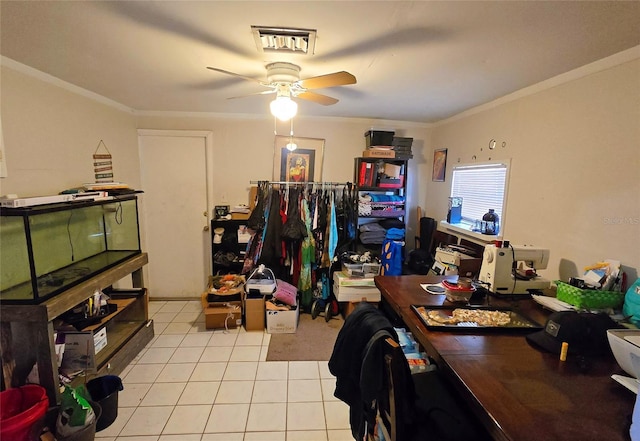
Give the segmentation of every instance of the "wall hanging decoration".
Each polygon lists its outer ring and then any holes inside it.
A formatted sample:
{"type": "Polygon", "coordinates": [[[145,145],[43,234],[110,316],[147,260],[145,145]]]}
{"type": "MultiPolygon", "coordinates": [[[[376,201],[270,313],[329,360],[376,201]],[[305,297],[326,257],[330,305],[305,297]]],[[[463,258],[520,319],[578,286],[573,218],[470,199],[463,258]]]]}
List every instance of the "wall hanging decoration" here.
{"type": "Polygon", "coordinates": [[[100,141],[93,155],[93,161],[95,177],[95,183],[108,182],[113,182],[113,177],[112,156],[103,140],[100,141]]]}
{"type": "Polygon", "coordinates": [[[310,182],[322,180],[322,167],[323,161],[324,139],[283,136],[275,136],[273,179],[288,182],[310,182]],[[298,147],[291,152],[286,146],[291,143],[295,143],[298,147]]]}
{"type": "Polygon", "coordinates": [[[437,182],[444,182],[445,180],[446,163],[447,155],[447,149],[439,149],[434,151],[434,158],[432,176],[432,181],[437,182]]]}

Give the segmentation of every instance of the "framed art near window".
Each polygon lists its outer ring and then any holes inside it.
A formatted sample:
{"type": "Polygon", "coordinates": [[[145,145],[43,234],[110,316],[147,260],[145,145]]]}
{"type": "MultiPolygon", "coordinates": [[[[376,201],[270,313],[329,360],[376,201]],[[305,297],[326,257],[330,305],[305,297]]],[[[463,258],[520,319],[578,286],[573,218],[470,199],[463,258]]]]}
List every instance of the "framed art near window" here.
{"type": "Polygon", "coordinates": [[[434,151],[434,158],[432,176],[432,181],[437,182],[444,182],[445,180],[446,165],[447,153],[447,149],[439,149],[434,151]]]}
{"type": "Polygon", "coordinates": [[[292,182],[318,182],[322,181],[322,171],[324,144],[324,139],[281,136],[275,136],[273,179],[277,181],[292,182]],[[286,147],[289,143],[297,146],[294,151],[286,147]]]}

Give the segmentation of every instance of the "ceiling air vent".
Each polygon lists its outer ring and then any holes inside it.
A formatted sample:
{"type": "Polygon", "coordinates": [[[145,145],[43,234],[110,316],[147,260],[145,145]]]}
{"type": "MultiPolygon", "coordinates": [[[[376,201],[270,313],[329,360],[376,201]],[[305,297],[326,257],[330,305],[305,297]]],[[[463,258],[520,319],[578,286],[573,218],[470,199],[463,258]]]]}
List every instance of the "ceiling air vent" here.
{"type": "Polygon", "coordinates": [[[262,52],[284,52],[295,53],[303,55],[314,53],[316,30],[287,28],[283,28],[256,26],[251,26],[258,50],[262,52]]]}

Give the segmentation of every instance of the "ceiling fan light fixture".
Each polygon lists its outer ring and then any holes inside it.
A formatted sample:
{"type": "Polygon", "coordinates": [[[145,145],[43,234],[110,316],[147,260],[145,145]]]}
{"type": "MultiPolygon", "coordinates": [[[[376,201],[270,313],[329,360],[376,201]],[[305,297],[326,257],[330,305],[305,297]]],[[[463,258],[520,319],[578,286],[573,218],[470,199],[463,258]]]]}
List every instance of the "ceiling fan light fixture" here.
{"type": "Polygon", "coordinates": [[[270,109],[272,114],[277,118],[282,121],[287,121],[294,117],[297,113],[298,106],[296,102],[292,100],[289,96],[277,96],[270,104],[270,109]]]}

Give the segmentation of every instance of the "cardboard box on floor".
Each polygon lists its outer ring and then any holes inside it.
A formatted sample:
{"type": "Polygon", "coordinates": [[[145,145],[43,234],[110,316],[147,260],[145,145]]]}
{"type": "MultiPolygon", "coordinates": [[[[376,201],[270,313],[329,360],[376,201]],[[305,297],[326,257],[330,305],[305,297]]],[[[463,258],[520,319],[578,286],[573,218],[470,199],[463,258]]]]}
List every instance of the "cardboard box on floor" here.
{"type": "Polygon", "coordinates": [[[296,333],[299,316],[299,309],[296,305],[295,309],[289,310],[266,310],[266,320],[267,332],[271,334],[280,333],[296,333]]]}
{"type": "Polygon", "coordinates": [[[202,295],[201,299],[205,317],[205,325],[206,329],[214,329],[219,328],[232,329],[242,325],[242,309],[241,305],[230,305],[212,306],[207,301],[207,290],[202,295]]]}
{"type": "Polygon", "coordinates": [[[244,316],[245,318],[244,323],[246,331],[263,331],[265,328],[265,300],[264,296],[253,298],[245,295],[244,306],[244,316]]]}
{"type": "MultiPolygon", "coordinates": [[[[344,319],[345,319],[354,311],[356,307],[360,302],[340,302],[343,315],[344,319]]],[[[377,307],[379,302],[374,302],[370,301],[367,303],[370,303],[375,306],[377,307]]]]}

